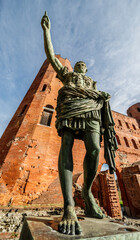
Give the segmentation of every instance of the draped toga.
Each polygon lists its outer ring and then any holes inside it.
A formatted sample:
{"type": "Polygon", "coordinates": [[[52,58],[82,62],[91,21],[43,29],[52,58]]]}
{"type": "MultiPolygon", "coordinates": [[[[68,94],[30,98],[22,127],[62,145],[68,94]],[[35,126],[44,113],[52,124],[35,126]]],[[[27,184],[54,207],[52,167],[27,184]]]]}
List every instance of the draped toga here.
{"type": "Polygon", "coordinates": [[[68,69],[64,66],[63,72],[57,77],[63,82],[64,86],[59,90],[58,94],[56,112],[57,113],[56,118],[56,126],[59,136],[61,136],[62,130],[65,128],[69,128],[75,131],[75,138],[82,139],[84,131],[91,131],[100,133],[100,127],[104,128],[104,155],[109,167],[111,173],[115,172],[115,162],[114,160],[115,156],[115,152],[117,148],[117,144],[115,136],[114,125],[115,125],[113,120],[109,102],[110,98],[109,94],[99,91],[97,91],[96,87],[96,83],[90,78],[81,74],[72,72],[68,73],[68,69]]]}

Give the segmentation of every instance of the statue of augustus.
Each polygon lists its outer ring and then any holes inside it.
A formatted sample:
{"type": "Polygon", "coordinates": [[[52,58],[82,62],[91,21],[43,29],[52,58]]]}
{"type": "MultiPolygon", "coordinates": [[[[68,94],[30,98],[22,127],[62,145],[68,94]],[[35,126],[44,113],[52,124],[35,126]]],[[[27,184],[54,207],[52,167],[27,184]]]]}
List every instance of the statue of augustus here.
{"type": "Polygon", "coordinates": [[[115,138],[114,123],[111,112],[109,103],[110,95],[104,92],[98,91],[96,87],[96,82],[86,75],[87,69],[86,64],[82,61],[80,61],[75,64],[73,72],[69,72],[67,67],[63,66],[55,55],[54,52],[50,32],[50,21],[45,11],[45,14],[42,19],[41,23],[44,33],[44,44],[47,57],[52,66],[57,73],[58,77],[62,82],[64,86],[59,91],[57,101],[56,114],[56,127],[59,135],[62,139],[58,165],[60,182],[64,201],[64,213],[61,221],[58,227],[59,232],[67,234],[81,234],[81,229],[75,212],[72,194],[72,180],[73,164],[72,149],[75,138],[83,140],[86,148],[86,154],[84,160],[84,181],[82,193],[85,203],[85,212],[88,216],[102,219],[104,215],[95,200],[91,191],[92,184],[98,167],[101,135],[101,129],[104,129],[105,160],[106,159],[110,169],[110,173],[114,173],[115,169],[115,164],[114,159],[117,146],[116,140],[115,138]]]}

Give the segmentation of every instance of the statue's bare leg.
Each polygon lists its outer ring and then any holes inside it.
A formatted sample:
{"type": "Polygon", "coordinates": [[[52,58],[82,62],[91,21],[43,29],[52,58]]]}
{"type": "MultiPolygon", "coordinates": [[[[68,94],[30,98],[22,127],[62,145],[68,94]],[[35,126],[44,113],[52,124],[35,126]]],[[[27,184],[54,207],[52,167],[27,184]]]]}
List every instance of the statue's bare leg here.
{"type": "Polygon", "coordinates": [[[84,161],[84,184],[82,192],[85,202],[85,211],[86,215],[97,218],[103,218],[104,216],[104,215],[102,211],[96,202],[91,191],[92,184],[97,171],[99,160],[100,142],[100,137],[99,133],[93,132],[85,132],[84,139],[84,141],[86,149],[86,153],[84,161]]]}
{"type": "Polygon", "coordinates": [[[59,161],[58,165],[59,171],[59,175],[64,202],[64,214],[60,223],[59,224],[58,228],[59,232],[72,235],[81,233],[81,229],[76,215],[74,207],[74,203],[72,195],[72,178],[73,166],[72,149],[74,141],[74,133],[73,131],[69,129],[64,129],[66,130],[63,130],[61,147],[59,157],[59,161]]]}

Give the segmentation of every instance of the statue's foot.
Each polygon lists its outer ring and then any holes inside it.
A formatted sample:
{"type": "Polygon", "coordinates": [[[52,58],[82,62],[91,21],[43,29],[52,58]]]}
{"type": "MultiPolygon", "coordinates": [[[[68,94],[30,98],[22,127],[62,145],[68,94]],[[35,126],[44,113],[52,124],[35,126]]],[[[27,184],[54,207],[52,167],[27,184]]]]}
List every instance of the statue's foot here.
{"type": "Polygon", "coordinates": [[[58,226],[58,230],[60,233],[72,235],[78,234],[77,235],[81,234],[81,228],[76,215],[75,210],[73,206],[66,206],[68,207],[64,210],[64,214],[62,219],[58,226]]]}
{"type": "Polygon", "coordinates": [[[101,219],[103,219],[105,216],[102,211],[101,209],[96,202],[94,197],[93,196],[92,192],[83,191],[85,190],[83,188],[82,193],[82,197],[84,198],[85,202],[85,214],[90,217],[101,219]]]}

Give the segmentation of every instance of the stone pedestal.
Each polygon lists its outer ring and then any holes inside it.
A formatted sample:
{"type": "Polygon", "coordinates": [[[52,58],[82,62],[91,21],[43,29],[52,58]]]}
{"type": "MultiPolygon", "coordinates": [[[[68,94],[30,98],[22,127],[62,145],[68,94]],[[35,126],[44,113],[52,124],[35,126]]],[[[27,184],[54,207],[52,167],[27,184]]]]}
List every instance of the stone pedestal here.
{"type": "Polygon", "coordinates": [[[49,240],[74,239],[107,240],[139,240],[140,238],[140,229],[128,226],[125,225],[127,224],[118,223],[120,222],[115,222],[109,219],[97,219],[89,218],[82,216],[78,216],[82,230],[82,234],[74,236],[70,235],[60,234],[57,230],[58,224],[61,218],[60,216],[55,216],[51,218],[45,217],[27,217],[25,218],[23,226],[19,240],[49,240]]]}

